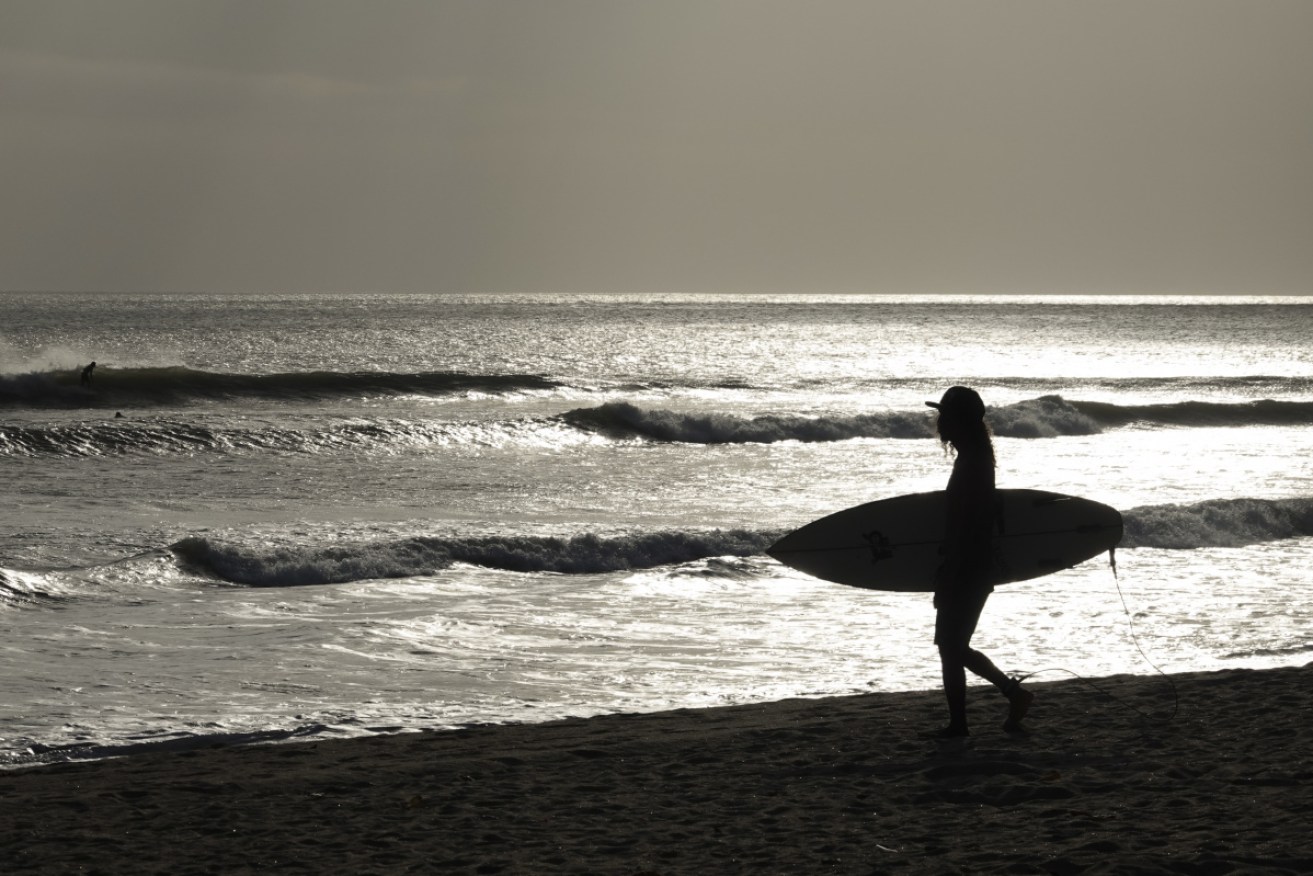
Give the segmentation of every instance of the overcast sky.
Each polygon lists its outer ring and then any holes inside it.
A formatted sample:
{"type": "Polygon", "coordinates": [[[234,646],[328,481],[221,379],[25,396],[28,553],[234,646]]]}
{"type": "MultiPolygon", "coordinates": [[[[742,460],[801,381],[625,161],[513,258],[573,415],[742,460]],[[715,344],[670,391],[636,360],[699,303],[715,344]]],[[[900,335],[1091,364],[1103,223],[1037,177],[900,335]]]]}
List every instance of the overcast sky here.
{"type": "Polygon", "coordinates": [[[371,291],[1313,293],[1313,2],[1170,0],[892,2],[833,0],[424,0],[0,0],[0,290],[371,291]]]}

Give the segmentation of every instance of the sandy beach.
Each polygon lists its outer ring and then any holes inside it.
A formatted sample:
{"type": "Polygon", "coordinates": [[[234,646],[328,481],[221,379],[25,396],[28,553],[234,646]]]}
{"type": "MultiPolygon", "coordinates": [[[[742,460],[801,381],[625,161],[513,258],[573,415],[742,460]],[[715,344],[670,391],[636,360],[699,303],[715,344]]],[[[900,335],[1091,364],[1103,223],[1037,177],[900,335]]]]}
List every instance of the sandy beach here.
{"type": "Polygon", "coordinates": [[[1026,735],[1002,732],[1003,702],[984,688],[971,689],[972,738],[941,742],[928,735],[943,719],[940,693],[881,694],[368,738],[140,754],[107,761],[51,765],[0,774],[6,873],[811,873],[1309,873],[1313,865],[1313,668],[1098,679],[1101,692],[1078,680],[1031,683],[1038,696],[1026,735]]]}

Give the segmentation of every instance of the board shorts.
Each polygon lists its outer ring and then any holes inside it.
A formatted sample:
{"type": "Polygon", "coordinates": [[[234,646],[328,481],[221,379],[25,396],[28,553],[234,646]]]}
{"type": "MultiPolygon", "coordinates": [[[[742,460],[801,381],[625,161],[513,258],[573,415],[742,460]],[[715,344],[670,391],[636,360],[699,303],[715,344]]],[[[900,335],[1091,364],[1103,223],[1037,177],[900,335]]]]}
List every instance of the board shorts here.
{"type": "Polygon", "coordinates": [[[980,587],[936,594],[937,609],[934,644],[941,647],[968,648],[981,614],[992,589],[988,587],[980,587]]]}

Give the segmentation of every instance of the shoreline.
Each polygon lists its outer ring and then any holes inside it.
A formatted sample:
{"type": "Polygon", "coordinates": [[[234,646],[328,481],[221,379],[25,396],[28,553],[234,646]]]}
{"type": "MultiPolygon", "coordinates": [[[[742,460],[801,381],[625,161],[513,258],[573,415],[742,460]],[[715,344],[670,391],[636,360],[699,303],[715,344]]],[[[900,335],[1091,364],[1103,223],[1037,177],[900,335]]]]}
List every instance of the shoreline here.
{"type": "Polygon", "coordinates": [[[1079,679],[1026,684],[1038,695],[1024,734],[1003,733],[1004,702],[984,686],[969,690],[973,737],[942,742],[928,736],[945,721],[941,692],[882,693],[359,738],[142,753],[109,760],[53,764],[0,772],[0,828],[8,873],[628,873],[978,873],[1195,872],[1295,873],[1313,870],[1313,668],[1300,667],[1191,673],[1094,679],[1116,702],[1079,679]],[[1175,686],[1180,712],[1165,722],[1175,686]]]}

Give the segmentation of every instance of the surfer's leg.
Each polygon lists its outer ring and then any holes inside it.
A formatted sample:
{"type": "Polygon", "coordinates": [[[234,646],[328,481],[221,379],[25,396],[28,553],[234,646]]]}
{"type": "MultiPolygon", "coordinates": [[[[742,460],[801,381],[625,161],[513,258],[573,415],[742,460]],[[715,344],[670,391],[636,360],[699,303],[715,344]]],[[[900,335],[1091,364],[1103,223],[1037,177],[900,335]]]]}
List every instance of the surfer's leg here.
{"type": "Polygon", "coordinates": [[[1020,723],[1027,713],[1034,699],[1034,694],[1021,688],[1019,680],[1008,677],[985,655],[981,652],[968,648],[964,658],[965,666],[975,674],[993,683],[1009,700],[1009,715],[1004,725],[1006,730],[1016,730],[1020,728],[1020,723]]]}
{"type": "Polygon", "coordinates": [[[968,647],[963,656],[963,665],[976,675],[989,681],[1002,690],[1012,682],[984,653],[968,647]]]}
{"type": "Polygon", "coordinates": [[[965,670],[969,666],[968,659],[972,651],[970,644],[985,599],[974,594],[951,591],[937,596],[937,607],[935,641],[940,653],[943,684],[949,712],[950,723],[941,733],[945,736],[969,736],[966,707],[966,683],[965,670]]]}
{"type": "Polygon", "coordinates": [[[966,679],[961,649],[954,645],[941,644],[939,648],[941,660],[943,685],[949,712],[950,723],[941,734],[946,736],[965,736],[969,735],[966,713],[966,679]]]}
{"type": "MultiPolygon", "coordinates": [[[[1019,682],[1006,676],[985,654],[970,647],[970,641],[989,595],[989,590],[961,596],[954,600],[940,600],[948,610],[941,609],[937,620],[936,643],[948,643],[955,652],[951,657],[955,663],[996,686],[1009,699],[1009,714],[1003,728],[1010,731],[1018,730],[1034,698],[1034,694],[1021,688],[1019,682]]],[[[949,661],[941,644],[941,656],[944,660],[945,690],[949,691],[949,661]]],[[[965,728],[965,681],[960,667],[956,676],[962,677],[963,724],[965,728]]],[[[953,708],[950,701],[950,714],[953,708]]]]}
{"type": "Polygon", "coordinates": [[[1009,679],[1008,685],[1003,688],[1003,692],[1008,699],[1010,704],[1009,715],[1003,726],[1005,730],[1016,731],[1021,729],[1021,724],[1035,698],[1034,694],[1021,688],[1021,683],[1019,679],[1009,679]]]}
{"type": "Polygon", "coordinates": [[[972,622],[970,612],[963,612],[960,601],[945,598],[937,599],[935,642],[940,654],[943,686],[948,706],[950,723],[940,734],[944,736],[969,736],[966,713],[965,653],[969,650],[972,622]]]}

